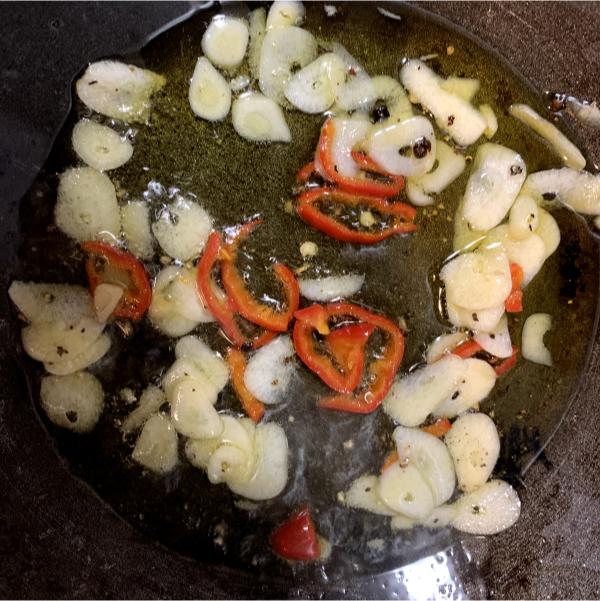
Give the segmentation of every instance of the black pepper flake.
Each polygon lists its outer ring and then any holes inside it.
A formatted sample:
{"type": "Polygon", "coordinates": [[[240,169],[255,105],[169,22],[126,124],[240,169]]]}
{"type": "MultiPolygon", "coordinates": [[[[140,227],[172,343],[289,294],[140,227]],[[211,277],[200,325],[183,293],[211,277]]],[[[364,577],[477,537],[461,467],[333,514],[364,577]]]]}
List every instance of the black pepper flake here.
{"type": "Polygon", "coordinates": [[[460,391],[455,391],[452,396],[451,399],[454,400],[458,398],[460,394],[460,391]]]}
{"type": "Polygon", "coordinates": [[[88,83],[89,87],[90,86],[94,85],[98,83],[98,80],[93,80],[89,82],[88,83]]]}
{"type": "Polygon", "coordinates": [[[367,492],[367,493],[371,491],[371,487],[367,487],[366,489],[365,487],[365,492],[367,492]]]}
{"type": "Polygon", "coordinates": [[[447,122],[448,126],[452,126],[455,120],[455,116],[453,115],[449,115],[448,118],[447,122]]]}
{"type": "Polygon", "coordinates": [[[390,114],[388,108],[384,102],[378,101],[372,111],[370,116],[373,123],[377,123],[384,120],[389,118],[390,114]]]}
{"type": "Polygon", "coordinates": [[[478,316],[476,312],[472,313],[472,318],[474,322],[479,322],[478,316]]]}
{"type": "Polygon", "coordinates": [[[544,200],[549,201],[554,200],[556,197],[556,193],[550,192],[545,192],[547,193],[543,193],[542,196],[544,200]]]}
{"type": "Polygon", "coordinates": [[[414,156],[418,159],[424,158],[431,150],[432,146],[430,140],[424,137],[418,139],[413,146],[413,150],[414,156]]]}
{"type": "Polygon", "coordinates": [[[510,169],[510,174],[514,176],[515,175],[521,174],[523,170],[521,166],[517,165],[512,165],[510,169]]]}
{"type": "Polygon", "coordinates": [[[76,411],[70,410],[65,413],[66,418],[67,418],[70,423],[75,423],[77,420],[78,416],[76,411]]]}
{"type": "Polygon", "coordinates": [[[336,173],[338,173],[338,169],[337,165],[334,165],[334,169],[336,173]]]}
{"type": "Polygon", "coordinates": [[[68,350],[61,346],[57,346],[56,352],[61,358],[63,354],[68,354],[68,350]]]}

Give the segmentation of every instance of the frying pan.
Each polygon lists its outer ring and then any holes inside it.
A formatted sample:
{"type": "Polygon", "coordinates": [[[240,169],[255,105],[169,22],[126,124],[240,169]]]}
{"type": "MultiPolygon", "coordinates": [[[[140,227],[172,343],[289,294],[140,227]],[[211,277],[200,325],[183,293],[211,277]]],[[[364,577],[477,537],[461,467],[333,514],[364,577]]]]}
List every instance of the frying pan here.
{"type": "MultiPolygon", "coordinates": [[[[429,594],[414,585],[414,577],[434,578],[436,573],[418,567],[388,574],[385,580],[352,578],[342,582],[264,582],[220,566],[204,565],[181,556],[139,534],[100,501],[90,488],[72,476],[29,402],[27,388],[10,349],[3,349],[0,444],[2,449],[3,524],[1,529],[3,560],[1,591],[4,596],[90,597],[95,596],[262,597],[309,596],[386,597],[429,594]]],[[[487,539],[449,540],[448,583],[456,586],[458,596],[536,597],[547,596],[596,596],[598,568],[598,486],[593,463],[598,456],[596,437],[600,360],[597,339],[583,383],[565,420],[540,459],[526,472],[520,492],[526,510],[517,527],[498,537],[487,539]]],[[[1,222],[5,288],[16,259],[17,203],[43,163],[52,140],[69,106],[69,80],[87,61],[141,44],[147,35],[190,7],[178,4],[134,6],[105,4],[99,6],[25,5],[2,9],[2,76],[2,195],[5,211],[1,222]]],[[[599,97],[593,67],[600,53],[593,5],[543,5],[543,9],[507,3],[499,5],[434,5],[424,7],[449,17],[494,46],[539,89],[559,87],[584,97],[599,97]]],[[[595,159],[600,154],[589,133],[585,141],[595,159]]],[[[9,319],[0,321],[4,340],[10,340],[9,319]]],[[[7,301],[2,297],[2,316],[8,316],[7,301]]]]}

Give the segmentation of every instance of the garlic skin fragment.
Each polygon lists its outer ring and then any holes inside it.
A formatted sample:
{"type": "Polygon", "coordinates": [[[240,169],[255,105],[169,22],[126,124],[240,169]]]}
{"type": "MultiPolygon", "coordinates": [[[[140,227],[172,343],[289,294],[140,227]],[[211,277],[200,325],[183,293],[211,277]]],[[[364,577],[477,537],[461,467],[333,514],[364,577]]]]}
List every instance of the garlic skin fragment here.
{"type": "Polygon", "coordinates": [[[254,142],[291,142],[291,133],[287,124],[282,110],[274,101],[257,92],[248,92],[238,97],[233,103],[232,114],[232,120],[234,128],[241,137],[254,142]]]}
{"type": "Polygon", "coordinates": [[[444,440],[453,459],[459,488],[463,491],[468,492],[474,491],[485,483],[491,475],[499,456],[500,446],[498,432],[494,423],[488,416],[482,413],[469,413],[461,416],[453,423],[452,427],[446,435],[444,440]]]}
{"type": "Polygon", "coordinates": [[[109,60],[104,60],[90,64],[83,75],[76,83],[76,91],[81,101],[91,109],[104,115],[127,122],[147,122],[151,112],[151,96],[162,88],[167,81],[164,77],[151,71],[131,65],[109,60]]]}
{"type": "Polygon", "coordinates": [[[195,115],[209,121],[221,121],[228,115],[231,104],[231,89],[226,79],[217,71],[206,57],[200,57],[197,62],[190,83],[188,95],[190,106],[195,115]]]}
{"type": "Polygon", "coordinates": [[[409,93],[412,100],[419,103],[433,114],[439,128],[450,135],[460,146],[467,146],[477,141],[487,127],[487,122],[478,110],[467,101],[455,94],[450,93],[443,89],[443,80],[432,71],[423,61],[416,59],[410,59],[403,66],[400,73],[400,80],[409,93]]]}
{"type": "Polygon", "coordinates": [[[509,107],[509,113],[514,117],[532,129],[549,143],[557,154],[560,156],[565,166],[579,171],[585,168],[586,160],[580,150],[554,125],[549,121],[543,118],[529,106],[525,104],[514,104],[509,107]]]}
{"type": "Polygon", "coordinates": [[[122,137],[115,131],[108,127],[87,119],[82,119],[73,127],[72,140],[73,148],[82,161],[91,167],[100,171],[112,170],[122,166],[130,159],[133,153],[133,147],[127,139],[122,137]]]}
{"type": "Polygon", "coordinates": [[[506,482],[499,480],[491,480],[476,490],[459,498],[453,505],[456,512],[450,523],[455,528],[463,532],[478,535],[487,535],[496,534],[512,526],[518,519],[520,515],[521,505],[519,498],[515,490],[506,482]]]}
{"type": "Polygon", "coordinates": [[[114,186],[108,176],[90,167],[81,167],[77,168],[69,168],[60,175],[55,212],[55,220],[57,227],[70,237],[80,242],[98,239],[114,244],[118,240],[120,228],[120,214],[114,186]]]}
{"type": "Polygon", "coordinates": [[[528,360],[538,364],[545,365],[551,367],[553,363],[550,351],[545,345],[543,341],[545,333],[552,328],[552,318],[549,314],[543,313],[537,313],[528,317],[523,327],[522,334],[522,345],[521,349],[523,357],[528,360]]]}
{"type": "Polygon", "coordinates": [[[107,283],[100,283],[96,288],[94,292],[94,306],[97,320],[100,322],[106,322],[114,310],[118,305],[123,295],[124,291],[121,286],[107,283]]]}
{"type": "Polygon", "coordinates": [[[248,24],[242,19],[224,15],[217,15],[211,22],[203,35],[201,44],[203,52],[213,64],[224,69],[234,69],[240,65],[245,56],[249,38],[248,24]]]}
{"type": "Polygon", "coordinates": [[[163,414],[155,414],[146,421],[138,438],[132,454],[133,460],[150,471],[160,474],[165,474],[173,470],[178,463],[178,444],[177,433],[170,418],[163,414]]]}
{"type": "Polygon", "coordinates": [[[499,224],[507,214],[520,191],[526,177],[526,166],[521,156],[513,150],[497,144],[487,143],[478,148],[473,165],[473,169],[466,186],[463,203],[463,215],[473,229],[487,231],[499,224]]]}
{"type": "Polygon", "coordinates": [[[92,374],[82,371],[63,376],[47,376],[42,379],[40,393],[41,404],[49,419],[56,425],[80,433],[90,432],[96,426],[104,407],[104,392],[100,383],[92,374]]]}

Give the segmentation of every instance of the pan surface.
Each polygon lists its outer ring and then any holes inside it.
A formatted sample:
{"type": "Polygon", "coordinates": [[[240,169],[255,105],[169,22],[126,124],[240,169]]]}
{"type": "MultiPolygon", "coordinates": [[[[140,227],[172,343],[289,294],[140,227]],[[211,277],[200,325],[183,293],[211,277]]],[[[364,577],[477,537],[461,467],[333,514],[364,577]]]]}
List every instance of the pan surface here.
{"type": "MultiPolygon", "coordinates": [[[[295,417],[302,416],[303,426],[317,432],[314,446],[305,446],[305,458],[319,454],[322,440],[332,440],[339,482],[321,465],[307,466],[305,481],[269,507],[269,520],[234,509],[232,499],[221,490],[201,488],[202,477],[187,466],[168,482],[143,478],[122,460],[127,450],[107,434],[120,408],[112,406],[96,434],[83,442],[50,430],[70,468],[92,484],[113,507],[142,530],[185,554],[248,571],[253,559],[263,565],[248,576],[233,571],[229,577],[244,587],[258,571],[266,578],[258,595],[290,593],[283,579],[289,578],[288,568],[268,559],[266,554],[254,555],[272,524],[299,500],[326,489],[327,496],[314,495],[325,533],[340,550],[327,570],[317,573],[306,570],[296,575],[301,591],[312,590],[309,585],[353,595],[338,583],[352,573],[357,562],[360,571],[375,575],[457,543],[448,532],[401,537],[399,547],[389,549],[385,559],[365,557],[366,534],[386,536],[374,519],[347,519],[347,512],[329,509],[335,492],[372,465],[343,455],[340,443],[354,435],[356,449],[369,448],[375,458],[383,454],[386,442],[373,435],[391,429],[381,415],[369,420],[335,416],[328,420],[310,420],[314,399],[306,394],[305,405],[294,408],[295,417]],[[222,519],[231,532],[225,552],[211,543],[211,536],[222,519]],[[216,495],[207,505],[203,493],[216,495]],[[243,549],[250,548],[252,555],[244,557],[243,549]],[[218,504],[220,512],[209,512],[218,504]]],[[[137,147],[161,149],[138,154],[149,162],[152,178],[168,186],[187,186],[211,204],[222,225],[259,212],[285,227],[285,241],[268,230],[258,244],[277,251],[277,257],[294,262],[292,253],[308,234],[283,212],[280,199],[288,196],[292,173],[304,162],[318,132],[318,122],[290,117],[295,147],[290,151],[274,147],[263,149],[270,177],[250,177],[257,161],[246,164],[229,131],[218,141],[205,126],[193,121],[183,126],[172,118],[169,108],[187,100],[175,89],[184,89],[208,13],[201,13],[153,41],[134,60],[140,60],[150,68],[170,74],[169,104],[158,105],[156,126],[138,138],[137,147]]],[[[597,249],[583,222],[564,210],[557,213],[566,244],[532,286],[532,310],[553,312],[559,324],[555,330],[569,335],[549,342],[561,370],[549,375],[528,364],[513,373],[489,401],[505,432],[503,466],[507,477],[514,477],[548,437],[562,416],[586,358],[588,344],[593,331],[598,282],[597,249]],[[524,409],[528,410],[521,420],[514,419],[524,409]]],[[[324,25],[364,61],[369,72],[393,72],[401,55],[442,51],[452,42],[468,56],[469,75],[480,77],[488,90],[500,90],[537,104],[523,83],[498,80],[512,75],[489,67],[489,59],[471,42],[405,9],[394,9],[404,16],[400,24],[377,13],[373,7],[357,6],[343,9],[340,20],[324,25]],[[362,29],[380,31],[381,46],[370,42],[361,48],[362,29]],[[427,34],[424,46],[410,48],[415,31],[427,34]],[[388,43],[398,46],[398,52],[384,52],[388,43]]],[[[418,344],[442,330],[434,314],[424,314],[418,307],[431,305],[426,276],[450,250],[442,243],[449,230],[434,219],[422,222],[423,237],[397,241],[388,260],[400,266],[396,288],[390,295],[385,276],[391,265],[385,264],[362,300],[389,313],[406,316],[411,328],[406,366],[414,362],[422,350],[418,344]]],[[[21,227],[28,244],[21,244],[18,265],[11,274],[38,280],[65,280],[65,268],[50,261],[46,228],[50,221],[55,173],[63,168],[64,153],[53,154],[21,208],[21,227]]],[[[524,152],[531,170],[555,165],[555,161],[533,137],[517,137],[507,123],[507,138],[497,140],[524,152]],[[540,163],[531,162],[530,152],[540,163]]],[[[346,248],[340,253],[324,238],[318,238],[324,264],[333,267],[372,266],[373,257],[346,248]]],[[[147,358],[157,371],[172,359],[167,344],[143,331],[136,344],[160,349],[147,358]]],[[[140,195],[149,184],[136,162],[117,174],[124,188],[140,195]]],[[[128,363],[121,369],[132,382],[151,377],[128,363]]],[[[299,448],[306,432],[300,426],[288,431],[292,449],[299,448]]],[[[72,250],[64,239],[52,236],[53,252],[68,256],[72,250]]],[[[66,265],[73,281],[81,280],[80,259],[66,265]]],[[[322,13],[309,6],[308,26],[318,26],[322,13]]],[[[105,386],[116,385],[109,372],[103,374],[105,386]]],[[[508,104],[511,98],[490,98],[490,102],[508,104]]],[[[284,411],[273,418],[284,422],[288,416],[284,411]]],[[[495,537],[491,545],[502,545],[502,537],[495,537]]],[[[73,122],[69,121],[63,131],[68,136],[73,122]]],[[[440,69],[452,68],[441,59],[440,69]]],[[[372,576],[369,585],[383,582],[372,576]]],[[[455,189],[465,186],[461,179],[455,189]]],[[[372,589],[369,595],[382,596],[372,589]]]]}

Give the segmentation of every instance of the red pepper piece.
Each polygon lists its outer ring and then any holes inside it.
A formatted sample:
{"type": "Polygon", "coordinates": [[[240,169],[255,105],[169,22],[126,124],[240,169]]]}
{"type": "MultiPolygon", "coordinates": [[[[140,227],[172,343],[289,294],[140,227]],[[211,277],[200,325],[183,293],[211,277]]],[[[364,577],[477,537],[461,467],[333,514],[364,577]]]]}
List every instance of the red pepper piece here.
{"type": "Polygon", "coordinates": [[[355,195],[344,191],[321,187],[306,191],[298,199],[297,213],[301,219],[313,227],[340,241],[362,244],[374,244],[394,235],[411,232],[418,228],[413,222],[416,215],[416,210],[407,204],[399,202],[390,202],[380,197],[355,195]],[[382,215],[391,217],[391,223],[381,230],[374,232],[353,229],[339,221],[333,216],[322,212],[317,205],[323,201],[327,201],[343,204],[350,207],[355,207],[363,206],[382,215]]]}
{"type": "Polygon", "coordinates": [[[220,324],[225,334],[230,341],[237,346],[242,346],[248,341],[241,331],[235,320],[236,307],[232,300],[216,285],[212,276],[212,270],[218,262],[223,249],[223,245],[220,234],[215,231],[208,238],[204,252],[198,266],[197,275],[197,285],[201,297],[215,318],[220,324]]]}
{"type": "Polygon", "coordinates": [[[197,285],[200,296],[222,328],[228,339],[237,347],[258,348],[272,339],[277,333],[264,330],[251,339],[244,335],[236,320],[237,307],[234,301],[222,290],[218,287],[212,276],[213,269],[221,262],[221,258],[227,251],[218,232],[212,232],[208,239],[204,252],[198,266],[197,275],[197,285]]]}
{"type": "Polygon", "coordinates": [[[89,256],[86,266],[86,271],[91,294],[94,295],[97,286],[102,283],[108,283],[122,286],[124,291],[120,301],[113,311],[113,316],[134,320],[140,320],[148,309],[152,298],[152,290],[147,273],[142,263],[131,253],[117,249],[103,242],[89,241],[81,245],[83,249],[89,256]]]}
{"type": "MultiPolygon", "coordinates": [[[[328,179],[336,184],[343,190],[356,194],[362,194],[380,197],[394,197],[404,188],[404,179],[400,176],[389,176],[384,171],[384,175],[388,176],[388,181],[383,181],[376,179],[370,178],[364,174],[356,177],[349,177],[341,175],[338,171],[333,158],[333,149],[335,133],[335,124],[332,118],[328,118],[322,128],[318,148],[319,161],[328,179]]],[[[367,171],[381,174],[381,170],[373,171],[370,163],[367,171]]]]}
{"type": "Polygon", "coordinates": [[[222,261],[221,274],[223,285],[228,295],[234,302],[239,313],[249,321],[272,331],[282,332],[286,331],[294,313],[298,309],[300,295],[298,282],[291,270],[281,263],[274,264],[273,269],[278,279],[283,286],[286,299],[286,309],[282,311],[275,310],[256,299],[247,288],[243,278],[235,265],[237,246],[260,222],[248,222],[239,229],[231,243],[227,247],[226,258],[222,261]]]}
{"type": "Polygon", "coordinates": [[[227,355],[227,361],[231,372],[232,384],[246,414],[255,422],[259,422],[262,418],[264,414],[264,404],[255,397],[247,388],[244,381],[244,376],[247,364],[246,355],[241,351],[234,348],[229,348],[227,355]]]}
{"type": "Polygon", "coordinates": [[[515,366],[517,362],[518,349],[514,344],[512,348],[513,350],[512,355],[497,365],[495,368],[496,375],[499,377],[503,375],[509,371],[515,366]]]}
{"type": "Polygon", "coordinates": [[[353,394],[343,394],[331,396],[319,401],[318,406],[324,408],[361,414],[370,413],[377,409],[392,386],[393,380],[402,360],[404,352],[404,337],[398,326],[388,319],[351,303],[340,302],[328,305],[327,309],[330,316],[346,316],[370,324],[383,331],[387,337],[387,341],[384,351],[375,358],[367,367],[367,387],[353,394]]]}
{"type": "Polygon", "coordinates": [[[286,559],[295,560],[308,561],[317,559],[320,555],[320,544],[317,535],[314,523],[310,515],[308,507],[304,505],[274,531],[271,536],[271,546],[275,553],[286,559]]]}
{"type": "Polygon", "coordinates": [[[294,345],[296,352],[305,365],[330,387],[337,392],[350,393],[357,387],[361,380],[364,367],[364,348],[369,337],[375,328],[371,325],[358,323],[347,324],[330,332],[325,339],[325,343],[331,352],[331,356],[316,349],[313,338],[313,331],[320,326],[322,332],[329,332],[328,320],[329,316],[323,308],[323,312],[312,307],[322,307],[321,304],[313,306],[295,313],[296,321],[294,325],[293,336],[294,345]]]}
{"type": "Polygon", "coordinates": [[[297,173],[295,178],[297,183],[305,183],[311,176],[315,171],[315,165],[313,160],[302,167],[297,173]]]}
{"type": "Polygon", "coordinates": [[[477,353],[483,351],[483,349],[479,343],[474,340],[467,340],[456,347],[452,350],[452,354],[456,355],[463,359],[466,359],[472,357],[477,353]]]}
{"type": "Polygon", "coordinates": [[[353,159],[364,171],[388,177],[396,182],[399,187],[399,192],[404,186],[404,177],[391,174],[384,169],[363,151],[352,151],[351,155],[353,159]]]}
{"type": "Polygon", "coordinates": [[[522,312],[523,308],[522,300],[523,298],[523,294],[521,287],[524,277],[523,269],[516,263],[510,263],[510,269],[512,284],[511,292],[505,302],[505,308],[507,312],[512,313],[522,312]]]}
{"type": "Polygon", "coordinates": [[[441,418],[436,421],[430,425],[421,427],[421,431],[422,430],[439,438],[443,437],[451,428],[452,426],[451,422],[446,418],[441,418]]]}

